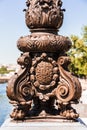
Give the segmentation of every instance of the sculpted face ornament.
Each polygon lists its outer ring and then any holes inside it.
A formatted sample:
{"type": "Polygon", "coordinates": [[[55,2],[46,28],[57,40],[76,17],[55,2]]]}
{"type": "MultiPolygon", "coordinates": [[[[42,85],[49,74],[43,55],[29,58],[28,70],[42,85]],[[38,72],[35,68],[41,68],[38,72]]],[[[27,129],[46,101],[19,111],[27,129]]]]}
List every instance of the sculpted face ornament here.
{"type": "Polygon", "coordinates": [[[42,118],[42,115],[47,118],[47,117],[51,117],[51,118],[55,116],[55,118],[74,119],[78,118],[79,116],[75,110],[71,106],[72,102],[77,103],[81,95],[81,86],[77,78],[70,73],[68,69],[68,66],[70,62],[70,60],[66,53],[70,48],[71,46],[71,42],[68,37],[65,37],[57,34],[58,29],[62,26],[63,20],[63,13],[64,9],[61,9],[62,5],[62,1],[60,0],[27,0],[26,4],[27,8],[25,14],[25,19],[26,25],[30,28],[31,34],[27,36],[21,37],[19,39],[17,43],[17,45],[18,49],[23,52],[22,53],[20,57],[19,57],[17,61],[20,66],[20,70],[9,80],[7,88],[7,96],[9,97],[10,101],[11,104],[15,105],[15,108],[11,114],[11,118],[16,119],[14,120],[23,119],[38,118],[42,118]]]}

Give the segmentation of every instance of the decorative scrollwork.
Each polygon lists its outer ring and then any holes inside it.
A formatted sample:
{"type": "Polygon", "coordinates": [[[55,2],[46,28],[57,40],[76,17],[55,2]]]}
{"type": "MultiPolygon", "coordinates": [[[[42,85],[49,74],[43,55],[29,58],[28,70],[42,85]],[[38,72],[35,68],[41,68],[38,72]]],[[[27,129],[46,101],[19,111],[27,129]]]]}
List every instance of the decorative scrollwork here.
{"type": "MultiPolygon", "coordinates": [[[[67,102],[76,100],[80,98],[81,96],[81,86],[79,80],[77,80],[77,78],[72,75],[71,74],[71,73],[65,70],[64,70],[62,66],[66,65],[67,67],[66,63],[67,65],[69,61],[69,58],[65,56],[66,57],[62,56],[58,58],[58,62],[60,74],[60,81],[58,86],[56,90],[56,95],[58,99],[59,100],[63,102],[67,102]]],[[[65,66],[64,68],[66,68],[65,66]]]]}
{"type": "Polygon", "coordinates": [[[63,102],[68,102],[72,100],[73,100],[75,93],[75,89],[72,89],[74,88],[68,85],[70,84],[67,84],[63,82],[64,83],[60,83],[56,90],[56,95],[58,99],[59,100],[63,102]]]}
{"type": "Polygon", "coordinates": [[[18,101],[24,101],[31,100],[33,95],[34,95],[34,93],[32,89],[31,83],[29,81],[29,76],[27,72],[26,71],[24,75],[22,75],[22,78],[20,75],[19,79],[16,80],[14,86],[14,92],[16,97],[18,101]],[[20,79],[20,77],[21,77],[21,78],[20,79]]]}
{"type": "Polygon", "coordinates": [[[18,63],[22,66],[18,72],[12,77],[8,84],[7,91],[7,93],[8,97],[9,97],[13,100],[15,100],[19,102],[30,100],[32,97],[34,92],[33,91],[31,87],[31,84],[29,80],[30,80],[29,77],[29,72],[31,64],[31,58],[28,52],[24,53],[23,53],[19,59],[18,57],[18,63]]]}

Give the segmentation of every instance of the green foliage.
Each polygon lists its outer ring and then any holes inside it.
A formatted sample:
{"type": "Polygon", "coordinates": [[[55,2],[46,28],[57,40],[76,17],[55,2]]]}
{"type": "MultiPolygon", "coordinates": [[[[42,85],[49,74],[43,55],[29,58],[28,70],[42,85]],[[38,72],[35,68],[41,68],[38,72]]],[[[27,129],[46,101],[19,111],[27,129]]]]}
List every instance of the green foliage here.
{"type": "Polygon", "coordinates": [[[87,26],[84,26],[82,29],[82,33],[85,44],[87,45],[87,26]]]}
{"type": "Polygon", "coordinates": [[[0,69],[0,74],[6,74],[10,72],[12,70],[6,70],[8,69],[4,66],[3,65],[0,69]]]}
{"type": "Polygon", "coordinates": [[[72,44],[72,48],[69,50],[68,55],[70,55],[71,61],[71,63],[69,67],[71,71],[72,72],[76,75],[80,77],[87,77],[87,27],[86,25],[83,29],[82,38],[80,38],[77,36],[73,35],[71,36],[72,44]]]}

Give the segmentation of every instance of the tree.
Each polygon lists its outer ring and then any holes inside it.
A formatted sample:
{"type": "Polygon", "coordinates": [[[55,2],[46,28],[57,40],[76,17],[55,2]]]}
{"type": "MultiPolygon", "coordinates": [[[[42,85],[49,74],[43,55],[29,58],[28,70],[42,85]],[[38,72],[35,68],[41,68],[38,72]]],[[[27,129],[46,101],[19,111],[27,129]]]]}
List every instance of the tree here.
{"type": "Polygon", "coordinates": [[[7,73],[11,72],[15,70],[8,70],[6,66],[2,66],[0,69],[0,74],[9,74],[7,73]]]}
{"type": "Polygon", "coordinates": [[[3,65],[0,69],[0,74],[3,74],[8,72],[6,67],[4,66],[3,65]]]}
{"type": "Polygon", "coordinates": [[[87,26],[84,26],[82,36],[82,38],[80,38],[77,36],[73,35],[70,37],[72,42],[72,48],[69,50],[68,55],[70,55],[71,61],[71,63],[69,67],[71,72],[73,72],[76,76],[83,77],[87,77],[87,26]]]}
{"type": "Polygon", "coordinates": [[[87,26],[84,26],[82,29],[82,33],[85,44],[87,45],[87,26]]]}

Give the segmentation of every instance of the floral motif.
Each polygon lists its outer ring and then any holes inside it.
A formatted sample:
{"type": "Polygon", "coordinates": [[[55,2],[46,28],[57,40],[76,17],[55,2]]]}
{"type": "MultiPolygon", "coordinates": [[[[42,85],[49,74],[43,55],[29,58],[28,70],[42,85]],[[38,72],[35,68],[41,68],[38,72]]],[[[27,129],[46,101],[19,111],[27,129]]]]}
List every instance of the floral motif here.
{"type": "Polygon", "coordinates": [[[32,29],[35,28],[49,28],[49,27],[57,29],[61,27],[63,20],[63,10],[61,9],[62,3],[60,0],[57,1],[53,0],[38,0],[32,1],[28,0],[26,4],[27,4],[28,8],[26,11],[26,17],[25,15],[26,21],[26,23],[28,27],[32,29]],[[54,22],[55,20],[55,24],[54,22]]]}

